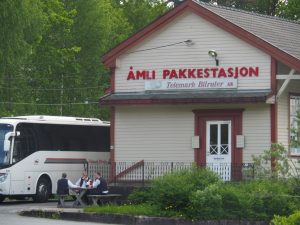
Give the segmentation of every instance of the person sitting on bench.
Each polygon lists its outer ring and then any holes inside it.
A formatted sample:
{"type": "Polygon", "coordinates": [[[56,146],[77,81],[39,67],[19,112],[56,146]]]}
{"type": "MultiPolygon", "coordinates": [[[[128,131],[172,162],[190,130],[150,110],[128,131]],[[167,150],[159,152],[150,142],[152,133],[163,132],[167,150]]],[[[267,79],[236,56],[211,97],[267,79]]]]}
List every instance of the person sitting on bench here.
{"type": "MultiPolygon", "coordinates": [[[[92,179],[89,178],[88,175],[87,171],[85,169],[82,174],[82,177],[80,178],[79,179],[76,183],[76,185],[80,186],[82,188],[91,188],[92,186],[92,179]]],[[[86,204],[88,204],[88,200],[87,195],[90,194],[89,190],[86,190],[85,194],[82,197],[83,202],[86,204]]],[[[82,191],[78,190],[78,194],[79,193],[82,191]]]]}
{"type": "Polygon", "coordinates": [[[92,193],[90,194],[97,195],[104,195],[108,194],[108,189],[106,180],[102,177],[100,172],[95,172],[94,175],[93,188],[92,193]]]}

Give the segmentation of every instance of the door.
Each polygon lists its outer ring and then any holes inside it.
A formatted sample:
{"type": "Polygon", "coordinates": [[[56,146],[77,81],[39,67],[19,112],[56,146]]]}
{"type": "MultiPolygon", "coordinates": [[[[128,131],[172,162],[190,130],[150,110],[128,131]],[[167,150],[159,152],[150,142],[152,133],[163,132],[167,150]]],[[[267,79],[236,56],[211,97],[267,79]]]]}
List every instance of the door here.
{"type": "Polygon", "coordinates": [[[232,149],[231,144],[231,121],[206,121],[206,161],[207,165],[206,166],[218,174],[220,178],[226,181],[231,179],[231,153],[232,149]]]}

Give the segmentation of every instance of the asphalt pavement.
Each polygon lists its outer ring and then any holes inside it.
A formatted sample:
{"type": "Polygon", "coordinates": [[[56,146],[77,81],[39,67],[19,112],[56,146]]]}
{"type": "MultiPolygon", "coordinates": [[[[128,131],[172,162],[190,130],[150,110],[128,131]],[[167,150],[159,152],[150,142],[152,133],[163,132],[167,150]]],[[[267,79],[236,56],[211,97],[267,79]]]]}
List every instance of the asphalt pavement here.
{"type": "MultiPolygon", "coordinates": [[[[58,224],[58,218],[41,218],[39,214],[39,216],[21,216],[19,212],[30,212],[34,211],[39,212],[63,212],[67,213],[71,215],[81,213],[84,211],[81,209],[70,208],[66,209],[57,209],[57,202],[37,203],[30,201],[22,201],[6,200],[0,204],[0,225],[58,225],[56,224],[63,225],[95,225],[95,222],[82,221],[66,220],[60,220],[58,224]]],[[[100,221],[96,224],[103,225],[109,225],[106,223],[101,223],[100,221]]]]}
{"type": "MultiPolygon", "coordinates": [[[[123,225],[221,225],[267,225],[268,223],[261,221],[228,220],[222,220],[194,221],[175,218],[154,217],[122,215],[118,214],[98,213],[84,213],[82,208],[57,208],[57,202],[39,203],[35,203],[28,201],[9,201],[0,203],[0,225],[58,225],[93,225],[97,224],[102,225],[114,224],[123,225]]],[[[68,202],[71,207],[72,202],[68,202]]]]}

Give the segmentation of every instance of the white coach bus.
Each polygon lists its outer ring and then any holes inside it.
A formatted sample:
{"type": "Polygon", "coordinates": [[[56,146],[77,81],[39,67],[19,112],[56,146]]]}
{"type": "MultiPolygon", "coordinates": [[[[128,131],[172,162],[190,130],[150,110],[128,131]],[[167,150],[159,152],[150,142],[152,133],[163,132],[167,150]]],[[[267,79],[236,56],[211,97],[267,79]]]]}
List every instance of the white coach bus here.
{"type": "Polygon", "coordinates": [[[0,118],[0,203],[7,197],[14,199],[22,199],[26,197],[32,197],[37,202],[46,202],[50,196],[56,192],[57,181],[61,176],[62,172],[66,172],[68,178],[74,183],[81,176],[82,170],[87,168],[88,160],[109,160],[110,138],[109,123],[98,119],[90,118],[60,117],[52,116],[22,116],[18,117],[12,117],[0,118]]]}

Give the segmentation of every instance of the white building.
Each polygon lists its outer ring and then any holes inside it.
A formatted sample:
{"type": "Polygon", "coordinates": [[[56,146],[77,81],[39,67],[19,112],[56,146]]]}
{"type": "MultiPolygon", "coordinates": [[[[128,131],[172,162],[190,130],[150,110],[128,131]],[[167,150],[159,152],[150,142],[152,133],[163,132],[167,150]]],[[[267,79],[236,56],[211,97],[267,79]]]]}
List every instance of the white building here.
{"type": "MultiPolygon", "coordinates": [[[[198,164],[235,165],[251,162],[253,155],[257,155],[270,148],[271,143],[282,143],[288,147],[290,139],[290,122],[295,116],[294,112],[300,109],[300,23],[234,9],[187,0],[168,12],[140,31],[111,50],[103,58],[103,63],[112,70],[110,92],[100,99],[100,104],[111,106],[111,161],[123,161],[137,162],[141,160],[152,161],[194,162],[198,164]]],[[[293,157],[300,157],[300,149],[295,148],[289,153],[293,157]]],[[[237,178],[239,173],[234,174],[228,169],[228,179],[237,178]]]]}

